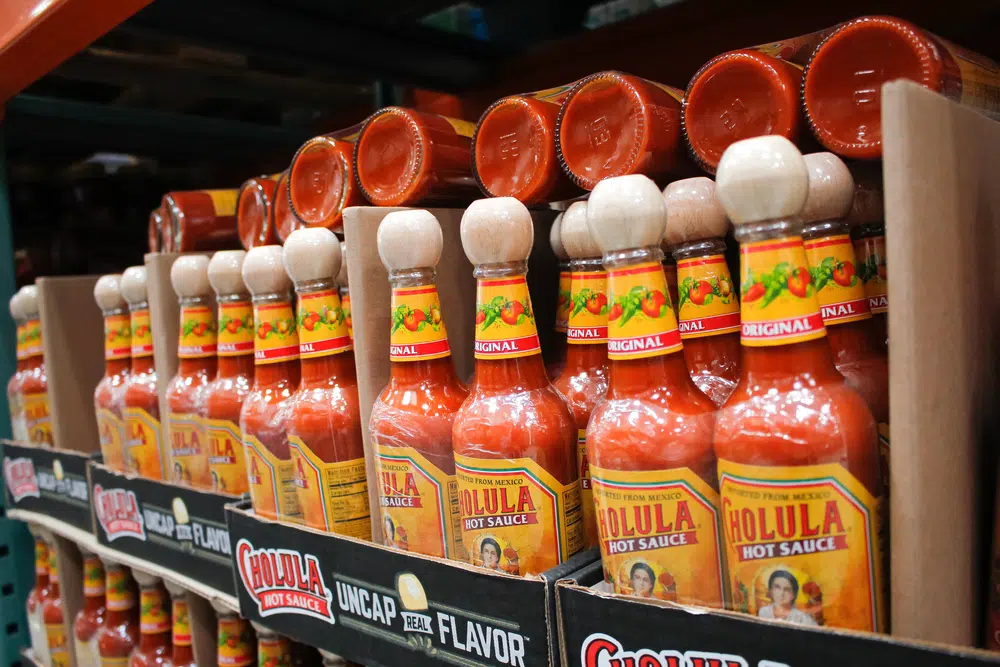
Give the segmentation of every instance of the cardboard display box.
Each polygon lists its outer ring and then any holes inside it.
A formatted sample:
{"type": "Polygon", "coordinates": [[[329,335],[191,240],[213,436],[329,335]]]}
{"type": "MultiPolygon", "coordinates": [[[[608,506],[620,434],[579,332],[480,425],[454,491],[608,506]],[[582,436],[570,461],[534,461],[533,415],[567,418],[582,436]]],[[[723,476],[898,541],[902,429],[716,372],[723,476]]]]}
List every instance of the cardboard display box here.
{"type": "Polygon", "coordinates": [[[176,373],[179,363],[177,354],[180,308],[179,302],[170,280],[170,273],[173,263],[181,255],[174,253],[147,253],[144,260],[147,271],[147,300],[149,305],[154,351],[154,364],[157,376],[161,420],[162,442],[169,443],[169,435],[165,427],[166,416],[169,412],[166,397],[167,385],[176,373]]]}
{"type": "Polygon", "coordinates": [[[92,528],[90,497],[87,480],[87,465],[90,460],[100,458],[99,454],[87,454],[75,451],[46,448],[8,441],[0,441],[3,448],[3,466],[5,497],[5,507],[43,513],[76,528],[90,532],[92,528]]]}

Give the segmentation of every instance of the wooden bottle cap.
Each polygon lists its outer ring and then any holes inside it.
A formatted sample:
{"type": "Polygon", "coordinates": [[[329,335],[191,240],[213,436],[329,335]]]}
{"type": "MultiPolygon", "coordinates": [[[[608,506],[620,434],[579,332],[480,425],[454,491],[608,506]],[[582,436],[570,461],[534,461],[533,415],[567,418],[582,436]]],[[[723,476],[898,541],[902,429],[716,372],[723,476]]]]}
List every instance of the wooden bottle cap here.
{"type": "Polygon", "coordinates": [[[213,290],[208,278],[209,257],[202,255],[183,255],[175,260],[172,265],[170,275],[172,286],[179,299],[202,297],[210,295],[213,290]]]}
{"type": "Polygon", "coordinates": [[[100,277],[96,283],[94,289],[94,297],[97,304],[102,311],[108,311],[120,309],[124,309],[127,304],[121,292],[121,274],[109,274],[100,277]]]}
{"type": "Polygon", "coordinates": [[[139,586],[148,588],[159,585],[161,581],[160,577],[147,573],[139,569],[132,568],[133,577],[139,586]]]}
{"type": "Polygon", "coordinates": [[[476,265],[523,261],[527,259],[531,251],[534,238],[534,231],[531,216],[527,208],[519,201],[511,197],[502,197],[476,200],[466,210],[462,218],[460,230],[464,251],[471,262],[476,265]]]}
{"type": "Polygon", "coordinates": [[[284,268],[282,252],[282,247],[277,245],[267,245],[254,248],[247,252],[242,268],[242,274],[244,282],[252,295],[277,294],[287,294],[292,283],[284,268]]]}
{"type": "Polygon", "coordinates": [[[561,226],[561,240],[569,257],[573,259],[600,258],[602,254],[601,249],[593,238],[587,223],[587,212],[588,204],[584,201],[573,202],[562,217],[561,226]]]}
{"type": "Polygon", "coordinates": [[[806,223],[839,220],[845,217],[850,210],[854,197],[855,190],[853,178],[845,163],[833,153],[821,152],[802,156],[808,171],[809,180],[806,204],[799,216],[806,223]]]}
{"type": "Polygon", "coordinates": [[[341,262],[340,269],[334,281],[340,286],[347,289],[349,286],[348,268],[347,259],[347,245],[345,241],[340,241],[341,255],[341,262]]]}
{"type": "Polygon", "coordinates": [[[730,226],[725,211],[717,200],[715,182],[706,177],[696,177],[673,182],[666,187],[663,193],[667,211],[667,215],[664,242],[672,246],[707,239],[724,237],[730,226]]]}
{"type": "Polygon", "coordinates": [[[247,253],[243,250],[228,250],[216,252],[211,259],[207,268],[207,274],[209,282],[218,296],[238,294],[244,294],[248,292],[242,276],[242,267],[247,253]]]}
{"type": "Polygon", "coordinates": [[[9,302],[9,308],[11,315],[14,320],[19,322],[23,320],[24,318],[23,310],[21,302],[20,292],[18,290],[11,298],[9,302]]]}
{"type": "Polygon", "coordinates": [[[187,590],[182,586],[168,579],[164,579],[163,582],[172,599],[176,599],[180,596],[186,596],[187,590]]]}
{"type": "Polygon", "coordinates": [[[569,255],[562,239],[561,226],[565,213],[559,213],[554,219],[550,229],[550,233],[549,237],[550,245],[554,253],[561,262],[565,262],[569,259],[569,255]]]}
{"type": "Polygon", "coordinates": [[[781,136],[769,135],[738,141],[728,147],[721,158],[716,175],[716,189],[717,197],[734,225],[797,217],[805,204],[808,192],[808,172],[801,154],[791,141],[781,136]]]}
{"type": "Polygon", "coordinates": [[[384,217],[377,231],[377,245],[380,258],[389,272],[428,267],[436,267],[440,260],[443,246],[443,235],[439,222],[434,215],[425,210],[404,210],[390,213],[384,217]]]}
{"type": "Polygon", "coordinates": [[[133,266],[126,269],[122,274],[120,285],[122,295],[129,304],[138,304],[147,301],[147,272],[145,266],[133,266]]]}
{"type": "Polygon", "coordinates": [[[339,241],[332,231],[324,227],[312,227],[294,230],[284,242],[283,253],[284,269],[296,284],[320,280],[332,281],[341,269],[341,250],[339,241]]]}
{"type": "Polygon", "coordinates": [[[855,174],[855,186],[854,195],[851,207],[845,219],[852,226],[876,223],[884,221],[884,205],[883,190],[878,178],[872,177],[867,173],[855,174]]]}
{"type": "Polygon", "coordinates": [[[19,291],[20,296],[19,303],[19,307],[25,320],[34,319],[38,317],[39,312],[37,287],[33,284],[22,287],[19,291]]]}
{"type": "Polygon", "coordinates": [[[586,211],[588,226],[596,242],[605,254],[620,250],[659,246],[665,229],[666,209],[661,191],[652,180],[643,175],[636,174],[609,178],[599,182],[590,195],[586,211]]]}

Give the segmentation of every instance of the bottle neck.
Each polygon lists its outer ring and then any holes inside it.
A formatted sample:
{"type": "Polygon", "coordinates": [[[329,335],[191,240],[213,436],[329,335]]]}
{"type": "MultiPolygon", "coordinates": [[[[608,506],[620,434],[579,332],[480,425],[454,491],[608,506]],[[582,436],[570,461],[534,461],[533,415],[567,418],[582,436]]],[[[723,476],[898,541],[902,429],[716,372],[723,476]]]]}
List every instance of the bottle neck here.
{"type": "Polygon", "coordinates": [[[576,374],[581,372],[590,371],[608,366],[607,348],[606,344],[568,344],[567,347],[563,373],[576,374]]]}
{"type": "Polygon", "coordinates": [[[135,625],[134,606],[127,609],[121,609],[115,610],[110,608],[106,608],[105,615],[105,623],[109,626],[126,625],[124,624],[135,625]]]}
{"type": "Polygon", "coordinates": [[[128,373],[131,365],[131,358],[121,358],[119,359],[106,359],[105,364],[105,375],[109,377],[117,375],[124,375],[128,373]]]}
{"type": "Polygon", "coordinates": [[[36,354],[23,360],[23,361],[19,367],[20,370],[29,371],[44,367],[44,356],[40,354],[36,354]]]}
{"type": "Polygon", "coordinates": [[[150,355],[149,356],[135,357],[132,358],[130,367],[132,375],[153,373],[155,369],[154,357],[150,355]]]}
{"type": "Polygon", "coordinates": [[[105,607],[105,595],[99,595],[85,596],[84,601],[84,610],[88,612],[103,610],[105,607]]]}
{"type": "Polygon", "coordinates": [[[217,360],[217,378],[223,378],[245,377],[250,378],[254,377],[254,362],[253,353],[230,356],[219,356],[217,360]]]}
{"type": "Polygon", "coordinates": [[[563,369],[563,373],[575,374],[607,367],[607,337],[608,313],[606,275],[602,258],[598,257],[576,258],[570,261],[571,289],[567,330],[567,342],[563,369]],[[604,334],[593,339],[584,337],[588,334],[599,334],[602,329],[604,334]],[[581,307],[578,303],[581,298],[584,302],[581,307]]]}
{"type": "Polygon", "coordinates": [[[329,384],[350,383],[356,383],[356,370],[353,355],[350,351],[303,359],[300,363],[301,373],[301,382],[303,387],[312,387],[329,384]]]}
{"type": "Polygon", "coordinates": [[[672,251],[673,258],[677,261],[693,259],[699,259],[715,255],[724,254],[726,250],[726,245],[724,239],[712,237],[678,244],[672,251]]]}
{"type": "Polygon", "coordinates": [[[281,385],[297,386],[301,378],[301,365],[298,358],[274,363],[255,364],[253,374],[255,387],[260,388],[281,385]]]}

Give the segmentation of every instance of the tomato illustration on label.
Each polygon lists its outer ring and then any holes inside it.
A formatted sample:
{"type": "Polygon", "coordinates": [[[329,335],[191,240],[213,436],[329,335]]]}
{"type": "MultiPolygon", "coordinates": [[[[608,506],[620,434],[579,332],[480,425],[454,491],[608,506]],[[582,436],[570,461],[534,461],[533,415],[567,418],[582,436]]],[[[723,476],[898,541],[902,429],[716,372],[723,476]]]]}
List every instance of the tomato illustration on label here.
{"type": "Polygon", "coordinates": [[[326,290],[318,292],[300,295],[298,306],[298,329],[300,358],[305,359],[318,357],[350,351],[352,347],[352,340],[347,330],[346,321],[338,292],[334,290],[326,290]]]}
{"type": "Polygon", "coordinates": [[[180,330],[178,348],[178,358],[198,358],[215,356],[217,349],[217,329],[214,312],[211,308],[204,306],[185,306],[181,308],[180,323],[180,330]]]}
{"type": "Polygon", "coordinates": [[[607,342],[609,313],[611,306],[607,293],[607,273],[602,271],[592,271],[580,272],[574,271],[571,275],[571,298],[567,336],[567,342],[573,344],[601,344],[607,342]]]}
{"type": "Polygon", "coordinates": [[[155,588],[145,588],[140,591],[140,633],[145,634],[157,634],[169,632],[171,628],[171,619],[167,609],[165,590],[155,588]]]}
{"type": "Polygon", "coordinates": [[[556,315],[554,330],[564,333],[567,329],[573,303],[572,286],[572,276],[571,272],[561,271],[559,275],[558,293],[556,315]]]}
{"type": "Polygon", "coordinates": [[[434,285],[393,289],[391,306],[392,320],[390,347],[390,361],[411,361],[442,358],[450,355],[450,348],[441,311],[440,298],[434,285]]]}
{"type": "Polygon", "coordinates": [[[143,309],[135,310],[130,312],[131,338],[131,356],[134,358],[152,356],[153,352],[153,341],[150,320],[150,314],[149,309],[143,309]]]}
{"type": "Polygon", "coordinates": [[[172,642],[174,646],[191,646],[192,642],[189,611],[186,600],[182,596],[175,598],[172,602],[172,642]]]}
{"type": "Polygon", "coordinates": [[[128,359],[131,355],[131,331],[130,316],[127,314],[109,315],[104,318],[105,360],[128,359]]]}
{"type": "Polygon", "coordinates": [[[292,313],[290,304],[283,302],[279,303],[254,305],[254,320],[256,324],[256,330],[254,342],[255,364],[274,363],[299,358],[299,337],[295,317],[292,313]]]}
{"type": "Polygon", "coordinates": [[[639,358],[672,353],[682,349],[676,317],[669,303],[666,281],[661,264],[657,262],[648,262],[621,269],[615,269],[608,272],[608,286],[610,309],[608,315],[608,357],[614,360],[639,358]]]}
{"type": "Polygon", "coordinates": [[[680,281],[678,309],[679,329],[682,338],[693,338],[738,332],[740,328],[740,307],[724,256],[720,254],[677,261],[680,281]]]}
{"type": "Polygon", "coordinates": [[[253,309],[250,302],[225,302],[219,304],[217,352],[218,356],[235,356],[252,353],[254,349],[255,331],[253,309]]]}
{"type": "Polygon", "coordinates": [[[862,280],[856,273],[854,250],[848,235],[844,234],[808,241],[804,244],[824,323],[830,325],[857,321],[871,318],[869,305],[862,280]]]}
{"type": "Polygon", "coordinates": [[[32,319],[25,322],[17,327],[17,336],[16,349],[18,354],[17,358],[24,359],[43,355],[42,332],[40,319],[32,319]]]}
{"type": "Polygon", "coordinates": [[[535,321],[525,277],[519,276],[507,279],[483,280],[478,281],[477,293],[475,357],[483,359],[511,358],[541,353],[535,321]]]}
{"type": "Polygon", "coordinates": [[[863,237],[854,243],[855,254],[858,260],[857,273],[864,284],[866,294],[869,300],[869,306],[872,313],[876,314],[888,312],[887,274],[885,237],[881,235],[863,237]]]}
{"type": "Polygon", "coordinates": [[[217,655],[219,667],[245,667],[254,663],[254,648],[252,644],[252,632],[249,622],[238,617],[227,616],[218,618],[218,640],[217,655]]]}

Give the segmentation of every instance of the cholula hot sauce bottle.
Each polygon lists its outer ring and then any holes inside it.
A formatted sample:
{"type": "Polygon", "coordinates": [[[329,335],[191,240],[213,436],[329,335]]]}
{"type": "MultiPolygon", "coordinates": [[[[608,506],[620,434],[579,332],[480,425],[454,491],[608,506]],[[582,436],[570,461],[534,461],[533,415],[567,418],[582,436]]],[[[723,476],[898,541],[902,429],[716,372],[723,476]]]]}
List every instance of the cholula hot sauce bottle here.
{"type": "Polygon", "coordinates": [[[710,178],[699,177],[673,182],[663,191],[667,208],[666,241],[672,246],[678,273],[678,299],[677,308],[680,334],[684,344],[684,358],[695,384],[718,405],[723,404],[736,384],[739,374],[741,356],[739,302],[725,257],[725,238],[729,223],[715,196],[715,184],[710,178]]]}
{"type": "Polygon", "coordinates": [[[158,381],[153,358],[153,343],[147,294],[147,275],[145,266],[128,267],[122,275],[121,291],[129,306],[131,329],[131,371],[126,384],[124,398],[124,414],[126,430],[125,464],[127,472],[153,479],[162,479],[160,414],[157,386],[158,381]]]}
{"type": "Polygon", "coordinates": [[[192,643],[192,633],[190,616],[188,604],[188,593],[182,588],[168,583],[167,587],[171,598],[171,655],[170,660],[172,667],[192,667],[196,666],[192,643]]]}
{"type": "Polygon", "coordinates": [[[159,578],[134,570],[134,575],[140,586],[139,599],[139,642],[130,659],[129,667],[157,667],[171,664],[171,637],[172,627],[170,601],[166,589],[159,578]]]}
{"type": "Polygon", "coordinates": [[[83,553],[83,588],[84,602],[74,621],[73,634],[75,655],[77,667],[97,667],[101,664],[97,643],[97,632],[104,622],[106,613],[105,582],[105,570],[100,560],[95,554],[83,553]]]}
{"type": "Polygon", "coordinates": [[[49,593],[42,602],[41,611],[47,640],[49,663],[50,667],[69,667],[71,663],[70,644],[64,613],[64,605],[60,589],[58,562],[58,551],[54,541],[49,543],[48,556],[49,593]]]}
{"type": "Polygon", "coordinates": [[[257,663],[256,640],[254,631],[250,623],[234,612],[227,611],[218,614],[218,636],[217,663],[218,667],[248,667],[257,663]]]}
{"type": "Polygon", "coordinates": [[[389,383],[376,399],[369,424],[375,446],[376,482],[379,492],[382,543],[387,546],[440,557],[465,560],[452,441],[454,415],[469,394],[454,371],[441,301],[435,282],[436,268],[442,254],[443,236],[438,220],[424,209],[392,212],[383,219],[378,230],[378,250],[392,286],[389,383]]]}
{"type": "Polygon", "coordinates": [[[105,561],[106,579],[106,617],[97,634],[97,643],[101,667],[128,667],[130,656],[139,641],[139,611],[136,607],[135,585],[127,568],[111,561],[105,561]]]}
{"type": "Polygon", "coordinates": [[[20,386],[23,374],[27,367],[28,356],[24,353],[26,345],[24,319],[21,307],[21,299],[19,291],[13,295],[9,302],[10,313],[15,322],[17,338],[16,347],[16,370],[9,380],[7,387],[7,396],[12,429],[12,436],[15,441],[24,442],[28,441],[27,429],[24,417],[23,402],[20,386]]]}
{"type": "Polygon", "coordinates": [[[886,625],[878,526],[879,473],[876,423],[864,399],[847,385],[834,362],[801,237],[801,214],[809,190],[809,173],[799,151],[785,137],[767,136],[736,142],[724,152],[717,174],[717,196],[734,224],[741,247],[743,361],[739,383],[717,417],[715,436],[729,577],[734,607],[741,612],[808,626],[825,625],[880,632],[886,625]]]}
{"type": "Polygon", "coordinates": [[[511,197],[475,201],[464,213],[460,231],[465,252],[476,268],[477,298],[475,354],[476,372],[470,394],[455,416],[453,439],[464,542],[472,564],[513,574],[538,574],[569,558],[583,547],[584,539],[576,451],[577,429],[568,407],[549,381],[541,357],[534,314],[526,283],[527,260],[533,241],[532,218],[524,205],[511,197]]]}
{"type": "Polygon", "coordinates": [[[106,275],[97,280],[94,290],[95,300],[103,312],[104,322],[105,373],[95,389],[94,400],[104,466],[123,473],[125,467],[126,428],[123,414],[125,386],[130,372],[131,328],[127,304],[120,291],[121,275],[106,275]]]}
{"type": "Polygon", "coordinates": [[[22,335],[24,339],[23,353],[26,358],[23,372],[20,375],[19,388],[25,428],[28,441],[37,445],[52,447],[54,443],[48,391],[46,364],[43,353],[41,324],[39,312],[37,286],[28,284],[20,289],[18,303],[23,319],[22,335]]]}
{"type": "Polygon", "coordinates": [[[35,583],[27,598],[26,609],[31,645],[36,657],[44,664],[48,664],[48,646],[42,614],[42,605],[49,593],[48,547],[43,537],[39,534],[38,529],[29,525],[30,529],[34,535],[35,547],[35,583]]]}
{"type": "Polygon", "coordinates": [[[888,353],[888,334],[887,321],[889,308],[883,197],[882,188],[877,177],[868,170],[859,169],[855,165],[855,192],[853,201],[846,219],[851,227],[851,233],[857,262],[857,272],[864,285],[878,345],[888,353]]]}

